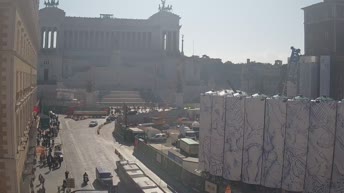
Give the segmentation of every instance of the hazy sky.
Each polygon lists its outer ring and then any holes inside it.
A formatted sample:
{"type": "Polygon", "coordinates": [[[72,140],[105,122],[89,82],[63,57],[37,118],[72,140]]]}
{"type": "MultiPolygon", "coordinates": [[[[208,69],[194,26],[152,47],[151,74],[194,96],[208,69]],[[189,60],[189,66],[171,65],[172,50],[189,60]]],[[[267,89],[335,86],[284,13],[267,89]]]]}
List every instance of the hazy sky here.
{"type": "MultiPolygon", "coordinates": [[[[167,0],[167,3],[173,5],[173,12],[181,16],[181,34],[185,34],[185,53],[188,55],[201,55],[206,54],[214,58],[221,58],[224,62],[228,60],[236,63],[245,62],[247,58],[257,61],[264,62],[273,62],[277,59],[285,61],[290,54],[290,46],[294,46],[303,50],[304,46],[303,13],[302,8],[315,3],[321,2],[323,0],[167,0]]],[[[79,16],[98,17],[100,13],[110,13],[119,18],[147,18],[157,12],[161,0],[60,0],[60,8],[64,10],[68,16],[79,16]]],[[[41,0],[41,7],[43,7],[44,0],[41,0]]]]}

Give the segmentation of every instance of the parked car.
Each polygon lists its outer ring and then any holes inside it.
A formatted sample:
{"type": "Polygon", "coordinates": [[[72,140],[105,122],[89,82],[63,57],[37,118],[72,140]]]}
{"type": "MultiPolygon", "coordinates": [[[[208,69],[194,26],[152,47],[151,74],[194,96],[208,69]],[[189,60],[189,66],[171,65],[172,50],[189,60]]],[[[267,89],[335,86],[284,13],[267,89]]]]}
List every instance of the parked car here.
{"type": "Polygon", "coordinates": [[[116,117],[111,115],[112,116],[108,116],[106,119],[106,122],[111,122],[116,120],[116,117]]]}
{"type": "Polygon", "coordinates": [[[150,141],[153,142],[165,142],[167,139],[167,135],[164,133],[159,133],[157,134],[156,134],[149,138],[150,141]]]}
{"type": "Polygon", "coordinates": [[[92,121],[89,123],[89,127],[96,127],[98,124],[98,122],[96,121],[92,121]]]}

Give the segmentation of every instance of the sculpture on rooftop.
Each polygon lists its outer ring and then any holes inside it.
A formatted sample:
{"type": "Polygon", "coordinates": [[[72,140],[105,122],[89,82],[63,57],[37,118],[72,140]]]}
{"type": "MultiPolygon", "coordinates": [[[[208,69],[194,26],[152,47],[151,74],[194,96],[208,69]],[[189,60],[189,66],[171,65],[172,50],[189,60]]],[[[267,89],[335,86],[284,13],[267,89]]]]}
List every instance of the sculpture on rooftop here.
{"type": "Polygon", "coordinates": [[[290,58],[290,62],[293,63],[298,63],[300,59],[300,54],[301,50],[299,49],[297,49],[293,47],[291,47],[292,52],[290,58]]]}
{"type": "Polygon", "coordinates": [[[59,4],[59,0],[46,0],[48,1],[45,0],[44,5],[47,7],[57,7],[59,4]]]}
{"type": "Polygon", "coordinates": [[[159,11],[168,11],[168,12],[172,11],[173,7],[172,9],[172,5],[167,5],[166,7],[166,0],[161,0],[161,5],[159,5],[159,11]]]}

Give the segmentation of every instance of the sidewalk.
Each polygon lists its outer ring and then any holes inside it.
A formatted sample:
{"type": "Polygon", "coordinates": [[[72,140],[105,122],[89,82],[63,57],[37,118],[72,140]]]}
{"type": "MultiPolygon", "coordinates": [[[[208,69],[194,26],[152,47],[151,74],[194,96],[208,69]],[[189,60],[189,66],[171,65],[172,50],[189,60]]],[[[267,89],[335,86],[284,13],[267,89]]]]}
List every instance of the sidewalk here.
{"type": "MultiPolygon", "coordinates": [[[[61,167],[51,171],[49,171],[49,168],[46,163],[44,167],[37,161],[36,168],[34,186],[35,193],[58,193],[58,186],[62,186],[63,181],[65,178],[65,173],[66,169],[65,161],[61,162],[61,167]],[[38,178],[39,174],[40,174],[45,178],[44,189],[45,187],[45,192],[43,191],[38,178]]],[[[56,144],[60,142],[60,139],[59,134],[55,139],[56,144]]],[[[62,147],[62,152],[63,150],[63,145],[62,147]]],[[[62,187],[61,189],[61,193],[62,193],[62,187]]]]}

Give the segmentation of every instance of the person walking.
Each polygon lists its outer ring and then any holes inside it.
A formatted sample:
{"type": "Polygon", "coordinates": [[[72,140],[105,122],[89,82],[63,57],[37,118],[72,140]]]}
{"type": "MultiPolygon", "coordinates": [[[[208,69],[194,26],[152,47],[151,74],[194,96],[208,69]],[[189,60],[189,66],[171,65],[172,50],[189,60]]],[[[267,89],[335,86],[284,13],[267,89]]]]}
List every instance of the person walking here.
{"type": "Polygon", "coordinates": [[[63,180],[62,191],[66,191],[65,190],[67,186],[67,181],[65,180],[63,180]]]}
{"type": "Polygon", "coordinates": [[[43,177],[40,173],[39,176],[39,178],[38,178],[41,186],[42,183],[42,179],[43,177]]]}
{"type": "Polygon", "coordinates": [[[49,171],[53,170],[52,169],[52,163],[50,162],[48,162],[49,171]]]}
{"type": "Polygon", "coordinates": [[[49,154],[47,157],[47,162],[49,169],[50,172],[52,170],[53,160],[51,155],[49,154]]]}
{"type": "Polygon", "coordinates": [[[37,142],[37,146],[40,146],[40,140],[38,136],[36,138],[37,142]]]}
{"type": "Polygon", "coordinates": [[[69,173],[68,169],[67,171],[66,169],[65,175],[65,179],[68,179],[69,173]]]}
{"type": "Polygon", "coordinates": [[[42,175],[42,188],[45,189],[44,185],[45,181],[45,179],[42,175]]]}
{"type": "Polygon", "coordinates": [[[34,183],[33,185],[34,181],[35,180],[31,179],[30,184],[30,189],[33,190],[34,188],[34,183]]]}

